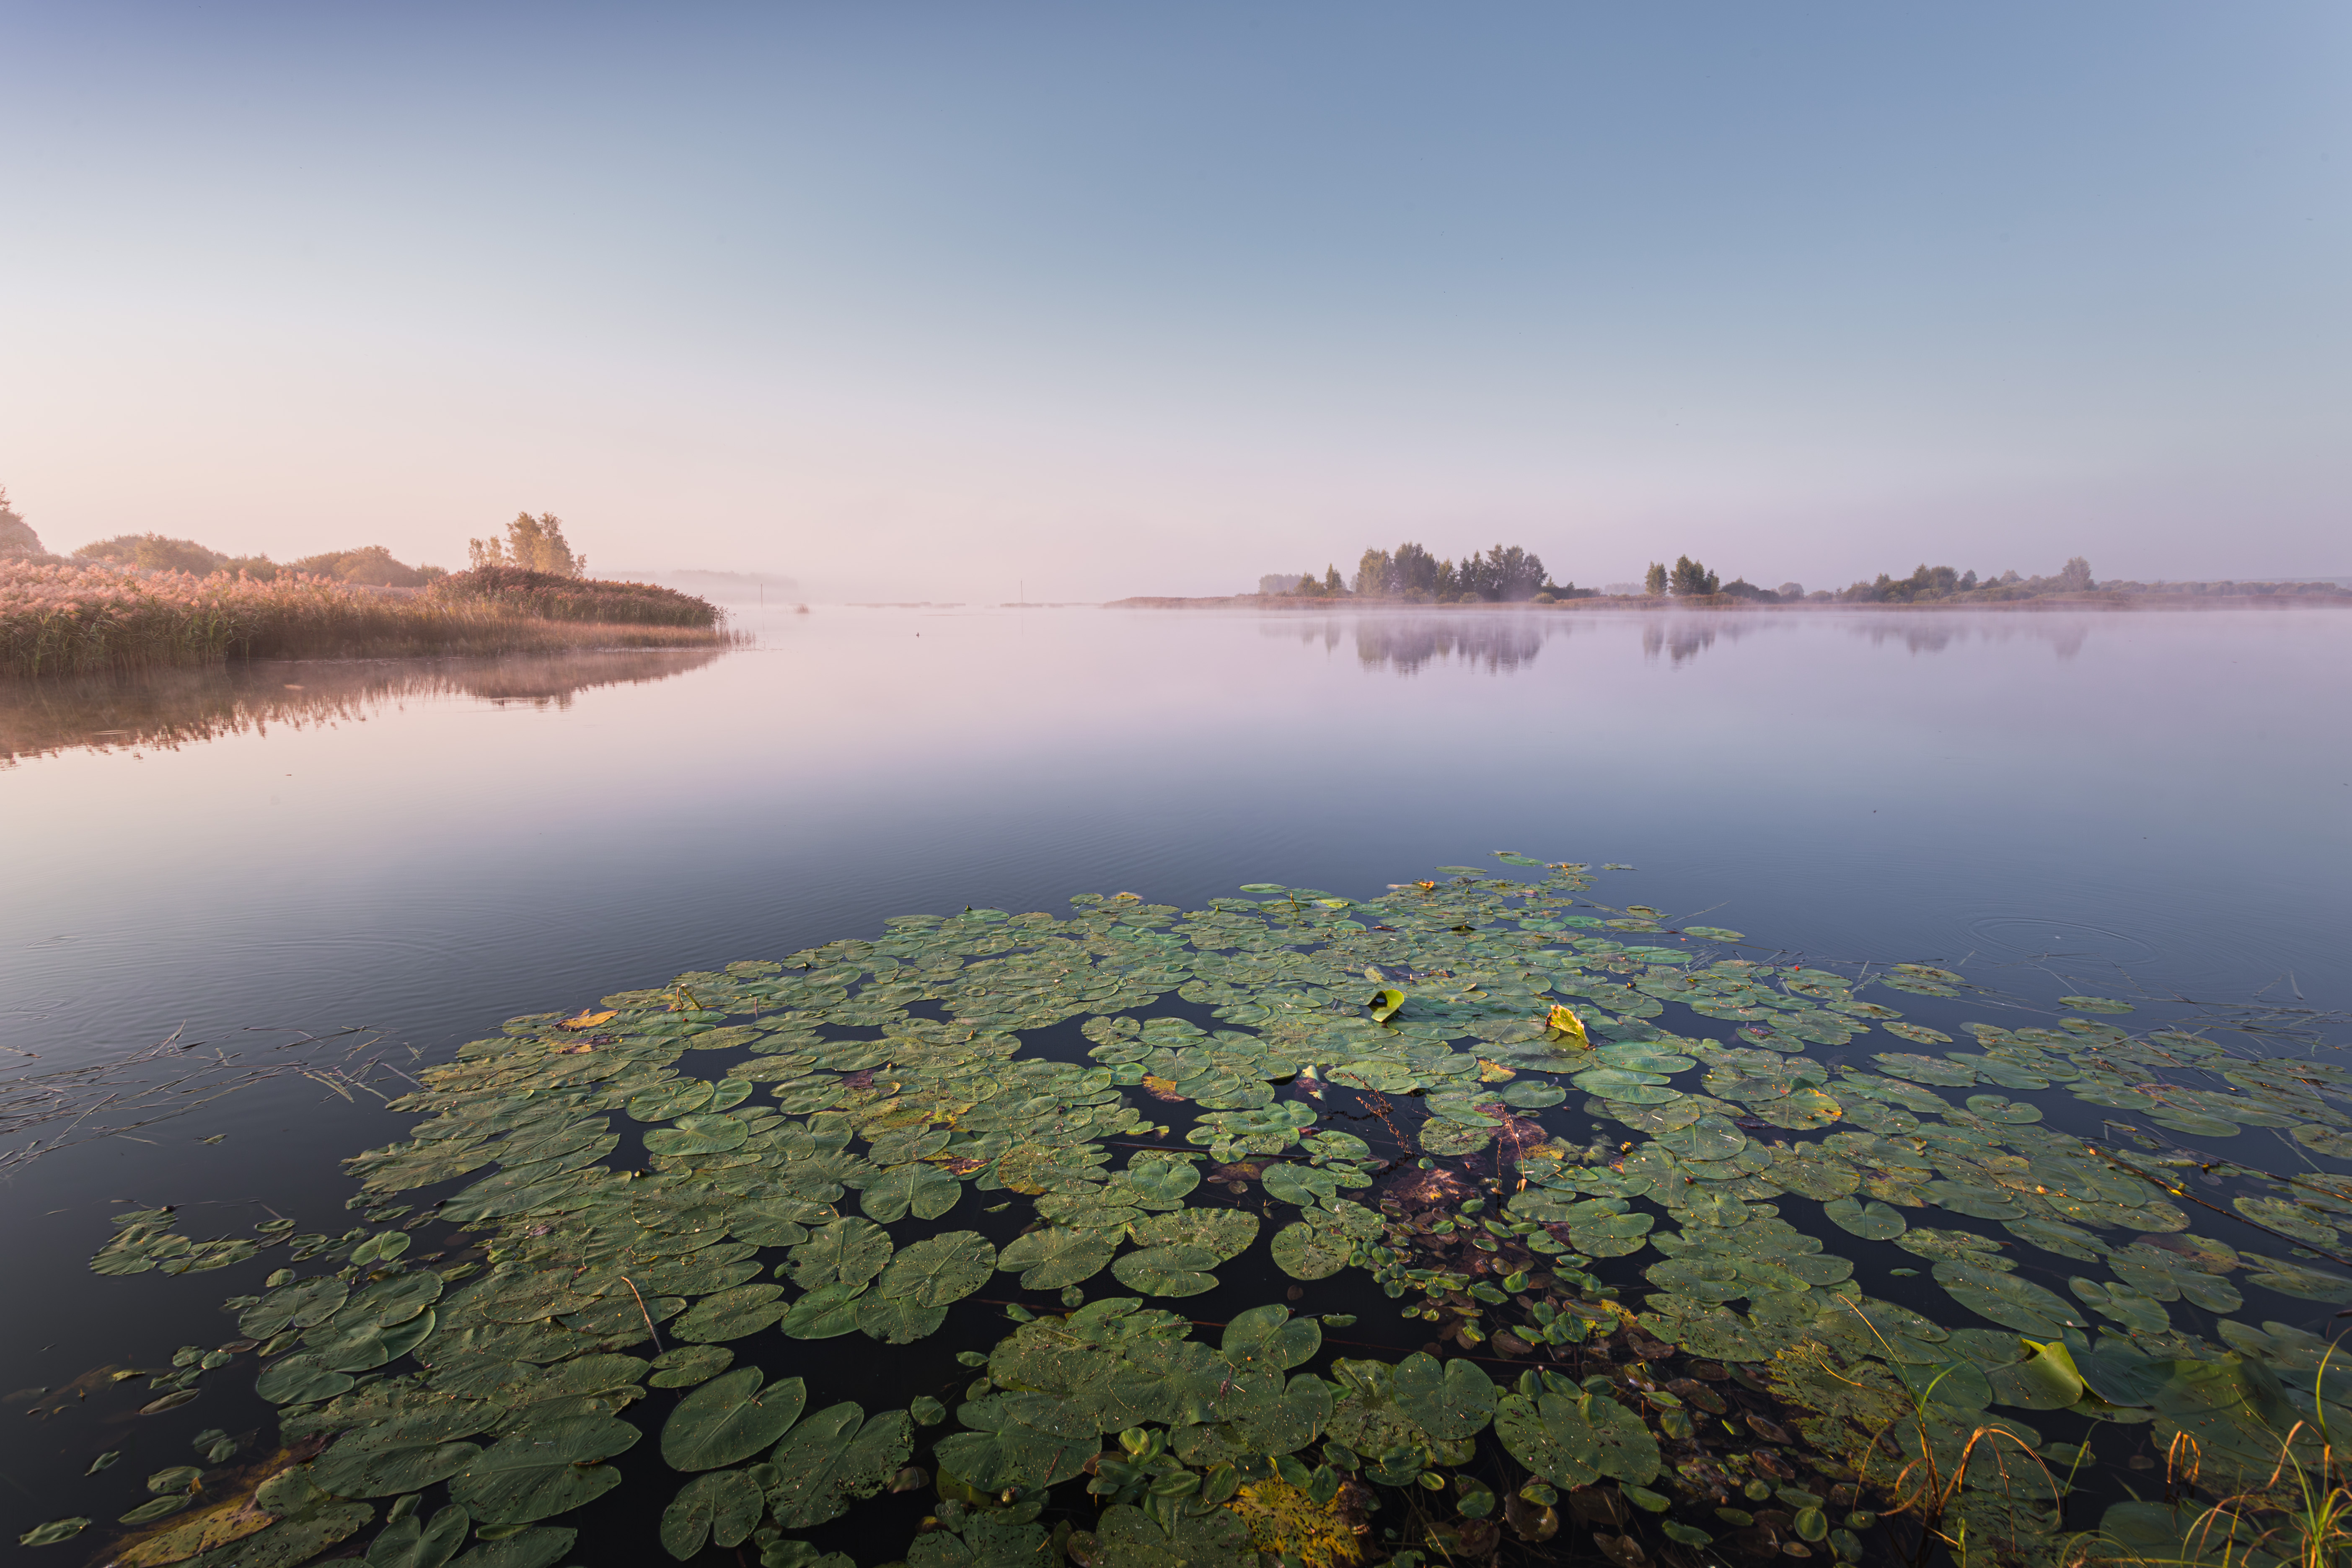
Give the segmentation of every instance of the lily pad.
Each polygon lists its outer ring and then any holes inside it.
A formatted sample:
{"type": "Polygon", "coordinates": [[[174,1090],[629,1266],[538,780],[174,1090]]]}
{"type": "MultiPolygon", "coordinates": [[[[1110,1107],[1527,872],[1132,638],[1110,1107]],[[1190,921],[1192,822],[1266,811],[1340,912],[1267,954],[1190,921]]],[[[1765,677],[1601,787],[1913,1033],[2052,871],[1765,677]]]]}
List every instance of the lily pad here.
{"type": "Polygon", "coordinates": [[[707,1297],[676,1322],[674,1331],[678,1338],[688,1342],[708,1343],[743,1338],[772,1326],[783,1315],[782,1287],[770,1284],[747,1284],[707,1297]]]}
{"type": "Polygon", "coordinates": [[[882,1272],[895,1248],[889,1235],[871,1220],[844,1217],[814,1230],[807,1241],[791,1249],[792,1279],[803,1289],[813,1289],[832,1283],[863,1285],[882,1272]]]}
{"type": "Polygon", "coordinates": [[[899,1250],[882,1273],[876,1287],[877,1295],[926,1308],[943,1307],[982,1288],[996,1267],[997,1250],[975,1231],[954,1231],[929,1237],[899,1250]]]}
{"type": "Polygon", "coordinates": [[[1003,1270],[1022,1269],[1021,1286],[1034,1290],[1056,1289],[1092,1277],[1111,1262],[1116,1244],[1093,1232],[1050,1226],[1023,1234],[1006,1246],[999,1255],[996,1267],[1003,1270]]]}
{"type": "Polygon", "coordinates": [[[581,1507],[622,1483],[621,1471],[603,1461],[628,1449],[641,1436],[635,1426],[609,1416],[583,1415],[517,1429],[483,1452],[449,1483],[452,1500],[464,1506],[478,1521],[493,1524],[525,1524],[581,1507]]]}
{"type": "Polygon", "coordinates": [[[745,1367],[706,1382],[683,1397],[665,1424],[661,1436],[662,1458],[674,1469],[691,1471],[709,1470],[737,1463],[775,1442],[798,1419],[805,1405],[805,1384],[797,1376],[763,1387],[765,1374],[759,1367],[745,1367]]]}
{"type": "Polygon", "coordinates": [[[866,1417],[858,1404],[845,1402],[812,1414],[783,1437],[769,1459],[778,1478],[770,1489],[768,1500],[778,1522],[789,1530],[807,1529],[845,1513],[852,1500],[877,1494],[905,1463],[912,1447],[912,1426],[907,1411],[893,1409],[866,1417]]]}
{"type": "Polygon", "coordinates": [[[1295,1222],[1277,1231],[1270,1247],[1275,1263],[1286,1273],[1298,1279],[1319,1279],[1334,1275],[1346,1266],[1353,1249],[1346,1237],[1318,1228],[1304,1222],[1295,1222]]]}
{"type": "Polygon", "coordinates": [[[690,1387],[705,1382],[731,1366],[734,1352],[721,1344],[702,1343],[678,1346],[653,1358],[652,1374],[646,1381],[654,1387],[690,1387]]]}
{"type": "Polygon", "coordinates": [[[1202,1246],[1170,1245],[1145,1248],[1120,1256],[1113,1265],[1113,1274],[1121,1283],[1147,1296],[1178,1297],[1200,1294],[1214,1288],[1218,1282],[1211,1271],[1223,1260],[1215,1251],[1202,1246]]]}
{"type": "Polygon", "coordinates": [[[741,1470],[719,1470],[698,1475],[688,1482],[664,1511],[660,1530],[662,1546],[681,1563],[699,1554],[707,1542],[730,1550],[748,1539],[765,1511],[765,1498],[758,1484],[741,1470]]]}
{"type": "Polygon", "coordinates": [[[1825,1204],[1823,1215],[1852,1234],[1867,1240],[1887,1240],[1902,1235],[1908,1224],[1898,1210],[1885,1203],[1874,1201],[1864,1204],[1850,1195],[1825,1204]]]}

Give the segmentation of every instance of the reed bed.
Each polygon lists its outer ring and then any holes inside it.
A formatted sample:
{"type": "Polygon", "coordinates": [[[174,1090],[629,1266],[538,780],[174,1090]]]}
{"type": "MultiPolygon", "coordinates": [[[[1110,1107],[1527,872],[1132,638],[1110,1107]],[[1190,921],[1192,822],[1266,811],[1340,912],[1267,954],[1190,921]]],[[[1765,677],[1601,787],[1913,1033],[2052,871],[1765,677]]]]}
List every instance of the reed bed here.
{"type": "Polygon", "coordinates": [[[532,593],[465,592],[393,595],[314,577],[284,575],[268,583],[234,574],[147,574],[93,565],[0,562],[0,677],[67,676],[219,664],[233,659],[319,658],[557,652],[583,647],[719,647],[730,640],[711,606],[698,599],[701,616],[651,597],[636,585],[575,584],[562,605],[576,615],[559,620],[536,612],[532,593]],[[580,618],[576,611],[601,604],[605,618],[580,618]]]}

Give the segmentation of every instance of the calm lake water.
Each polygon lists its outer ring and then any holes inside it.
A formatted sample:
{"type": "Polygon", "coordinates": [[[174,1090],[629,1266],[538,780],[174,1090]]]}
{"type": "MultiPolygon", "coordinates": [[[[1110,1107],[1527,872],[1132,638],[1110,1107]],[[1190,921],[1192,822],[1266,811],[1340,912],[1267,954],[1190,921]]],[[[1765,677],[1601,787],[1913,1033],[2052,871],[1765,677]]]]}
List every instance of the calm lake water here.
{"type": "MultiPolygon", "coordinates": [[[[164,677],[128,686],[0,689],[1,815],[9,843],[0,917],[0,1047],[17,1073],[94,1063],[182,1034],[264,1063],[284,1043],[344,1030],[429,1062],[512,1016],[878,929],[886,916],[981,907],[1067,913],[1070,894],[1131,892],[1191,910],[1257,880],[1368,897],[1443,864],[1490,864],[1494,850],[1632,868],[1601,873],[1593,897],[1743,931],[1766,952],[1951,965],[2028,997],[2088,990],[2336,1009],[2352,1006],[2352,732],[2343,721],[2352,617],[2330,613],[1412,616],[840,609],[765,618],[744,650],[471,666],[299,665],[164,677]]],[[[60,1387],[100,1364],[161,1366],[182,1343],[227,1332],[214,1305],[273,1264],[177,1278],[97,1279],[85,1267],[119,1205],[266,1205],[340,1229],[343,1155],[403,1135],[411,1121],[302,1079],[276,1079],[136,1133],[69,1147],[17,1168],[5,1192],[15,1288],[0,1296],[0,1389],[60,1387]]],[[[0,1423],[0,1520],[13,1534],[62,1511],[111,1518],[187,1438],[91,1408],[0,1423]],[[108,1492],[80,1477],[97,1452],[129,1446],[108,1492]]],[[[169,1417],[185,1426],[260,1425],[268,1407],[226,1394],[169,1417]]]]}

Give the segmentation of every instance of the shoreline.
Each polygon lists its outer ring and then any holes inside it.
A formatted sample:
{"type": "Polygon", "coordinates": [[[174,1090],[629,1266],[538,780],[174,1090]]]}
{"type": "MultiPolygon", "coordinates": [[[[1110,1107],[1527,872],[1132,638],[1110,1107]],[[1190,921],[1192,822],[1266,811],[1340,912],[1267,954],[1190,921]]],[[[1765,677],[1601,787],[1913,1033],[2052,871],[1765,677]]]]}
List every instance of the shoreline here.
{"type": "Polygon", "coordinates": [[[1439,603],[1353,597],[1314,598],[1255,595],[1196,597],[1139,595],[1102,604],[1099,608],[1170,610],[1244,609],[1272,613],[1327,613],[1348,610],[1390,613],[1510,613],[1514,614],[1690,612],[1772,614],[1821,614],[2100,611],[2264,609],[2276,611],[2352,608],[2352,593],[2276,595],[2105,594],[2097,592],[1995,601],[1766,603],[1718,595],[1704,598],[1602,596],[1538,604],[1530,601],[1439,603]]]}

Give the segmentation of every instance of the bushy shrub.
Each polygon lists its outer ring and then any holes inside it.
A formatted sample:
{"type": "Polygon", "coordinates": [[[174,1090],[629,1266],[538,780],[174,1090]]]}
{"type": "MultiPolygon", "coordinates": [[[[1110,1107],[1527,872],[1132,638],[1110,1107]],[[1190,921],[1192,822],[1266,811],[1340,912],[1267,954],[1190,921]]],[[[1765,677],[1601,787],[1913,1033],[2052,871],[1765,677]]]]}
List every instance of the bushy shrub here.
{"type": "Polygon", "coordinates": [[[489,603],[508,612],[551,620],[611,624],[713,627],[719,623],[720,611],[708,600],[658,585],[575,578],[507,565],[484,565],[440,579],[428,593],[441,603],[489,603]]]}

